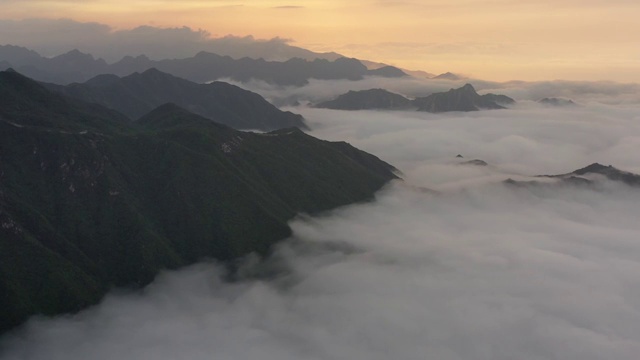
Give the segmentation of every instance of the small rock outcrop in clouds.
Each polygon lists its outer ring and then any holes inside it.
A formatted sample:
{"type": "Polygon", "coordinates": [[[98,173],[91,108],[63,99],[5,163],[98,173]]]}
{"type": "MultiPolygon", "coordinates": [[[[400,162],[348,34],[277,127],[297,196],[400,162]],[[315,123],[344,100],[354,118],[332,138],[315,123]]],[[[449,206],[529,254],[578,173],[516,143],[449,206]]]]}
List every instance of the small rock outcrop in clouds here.
{"type": "Polygon", "coordinates": [[[543,178],[557,180],[558,182],[554,183],[550,183],[546,181],[517,181],[513,179],[505,180],[505,184],[522,186],[529,185],[555,185],[559,184],[566,185],[589,186],[596,186],[602,178],[598,179],[598,175],[612,181],[620,182],[633,187],[640,187],[640,175],[618,169],[610,165],[606,166],[598,163],[594,163],[588,166],[569,173],[556,175],[538,175],[537,178],[543,178]]]}
{"type": "Polygon", "coordinates": [[[479,95],[471,84],[467,84],[460,88],[448,90],[447,92],[435,93],[425,97],[414,99],[414,105],[416,105],[419,111],[423,111],[435,113],[454,111],[477,111],[483,109],[504,109],[505,107],[495,102],[497,98],[502,99],[502,102],[510,100],[512,104],[514,101],[506,96],[493,94],[483,95],[479,95]]]}
{"type": "MultiPolygon", "coordinates": [[[[374,156],[343,142],[332,142],[315,139],[295,127],[262,134],[238,131],[195,114],[174,104],[163,104],[134,122],[114,110],[54,93],[17,72],[0,72],[0,246],[0,333],[36,314],[52,315],[80,310],[98,302],[109,289],[115,286],[141,286],[149,283],[160,270],[177,268],[208,257],[224,261],[254,252],[265,254],[274,243],[292,234],[287,222],[299,212],[314,213],[369,199],[384,185],[397,177],[395,168],[374,156]]],[[[112,79],[105,77],[96,81],[110,83],[112,79]]]]}
{"type": "Polygon", "coordinates": [[[594,163],[586,167],[576,170],[569,174],[563,175],[556,175],[560,177],[573,176],[583,176],[591,174],[596,174],[601,175],[612,181],[619,181],[624,183],[630,186],[640,186],[640,175],[620,170],[616,168],[611,165],[606,166],[598,163],[594,163]]]}
{"type": "Polygon", "coordinates": [[[65,86],[46,84],[48,88],[59,93],[88,102],[97,103],[123,113],[132,119],[136,119],[155,108],[165,103],[174,103],[204,117],[237,129],[253,129],[267,131],[293,126],[306,129],[307,127],[302,116],[289,112],[281,111],[257,94],[223,82],[215,82],[207,84],[194,83],[154,69],[150,69],[142,73],[135,73],[122,78],[110,74],[100,75],[80,84],[73,84],[65,86]]]}
{"type": "Polygon", "coordinates": [[[576,103],[571,100],[572,99],[568,99],[553,97],[548,97],[539,100],[538,103],[549,106],[563,107],[568,106],[576,106],[576,103]]]}
{"type": "Polygon", "coordinates": [[[360,91],[350,91],[347,93],[339,96],[335,99],[317,104],[315,107],[320,108],[336,109],[343,110],[385,109],[392,110],[408,109],[412,108],[412,101],[401,95],[393,93],[383,89],[372,89],[360,91]]]}

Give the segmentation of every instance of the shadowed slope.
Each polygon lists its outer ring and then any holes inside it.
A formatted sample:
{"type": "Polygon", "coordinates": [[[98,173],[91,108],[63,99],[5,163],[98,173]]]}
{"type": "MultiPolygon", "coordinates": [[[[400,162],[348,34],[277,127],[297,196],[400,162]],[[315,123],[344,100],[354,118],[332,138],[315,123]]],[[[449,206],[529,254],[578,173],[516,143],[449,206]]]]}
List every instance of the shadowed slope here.
{"type": "Polygon", "coordinates": [[[0,80],[1,101],[0,126],[0,306],[1,330],[9,329],[33,314],[54,314],[78,310],[95,303],[113,286],[140,286],[150,282],[160,269],[183,266],[207,257],[229,260],[251,252],[267,253],[271,245],[291,234],[286,222],[299,212],[316,212],[368,199],[387,182],[396,178],[390,165],[345,143],[334,143],[316,139],[295,128],[264,134],[240,132],[193,114],[173,104],[165,104],[133,123],[115,112],[50,93],[38,84],[16,73],[1,72],[0,80]]]}

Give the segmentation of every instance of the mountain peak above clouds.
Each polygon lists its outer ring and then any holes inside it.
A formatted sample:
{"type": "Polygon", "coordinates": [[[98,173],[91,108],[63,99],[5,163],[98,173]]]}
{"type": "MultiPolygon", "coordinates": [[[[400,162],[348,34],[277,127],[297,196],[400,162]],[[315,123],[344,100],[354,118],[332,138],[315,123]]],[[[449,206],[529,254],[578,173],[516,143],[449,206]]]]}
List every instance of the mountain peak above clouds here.
{"type": "MultiPolygon", "coordinates": [[[[414,102],[418,107],[418,111],[435,112],[433,113],[452,111],[477,111],[483,109],[502,109],[506,108],[495,101],[496,94],[479,95],[471,84],[466,84],[458,89],[451,89],[446,92],[435,93],[426,97],[416,98],[414,102]]],[[[513,99],[503,96],[513,102],[513,99]]]]}
{"type": "Polygon", "coordinates": [[[343,110],[387,109],[392,110],[408,109],[412,107],[412,101],[401,95],[393,93],[383,89],[368,89],[370,90],[353,91],[343,94],[332,100],[323,102],[314,106],[318,108],[325,108],[343,110]]]}
{"type": "Polygon", "coordinates": [[[462,80],[466,79],[466,78],[460,75],[452,73],[453,72],[446,72],[432,77],[432,79],[443,80],[449,80],[453,81],[462,80]]]}

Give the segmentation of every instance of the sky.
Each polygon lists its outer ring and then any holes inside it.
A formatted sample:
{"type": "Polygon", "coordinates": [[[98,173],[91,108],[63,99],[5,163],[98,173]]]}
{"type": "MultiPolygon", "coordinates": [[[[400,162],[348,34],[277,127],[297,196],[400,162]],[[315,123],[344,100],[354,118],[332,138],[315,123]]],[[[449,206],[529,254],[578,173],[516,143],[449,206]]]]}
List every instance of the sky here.
{"type": "MultiPolygon", "coordinates": [[[[518,104],[505,110],[434,114],[412,111],[340,111],[302,107],[290,108],[306,117],[314,137],[348,142],[400,168],[404,178],[377,192],[375,201],[343,207],[314,217],[303,214],[289,223],[294,233],[264,262],[250,256],[241,263],[237,282],[226,283],[223,269],[214,262],[206,262],[176,271],[162,272],[152,284],[141,291],[116,290],[99,305],[73,316],[33,317],[25,327],[0,339],[0,360],[152,359],[379,360],[397,359],[418,360],[636,360],[640,351],[640,236],[640,189],[594,177],[595,187],[578,187],[550,183],[516,188],[502,183],[506,178],[545,181],[532,175],[567,173],[596,161],[640,174],[640,119],[639,104],[626,102],[633,91],[637,100],[640,89],[608,87],[597,96],[583,84],[563,84],[579,106],[549,107],[525,99],[543,84],[514,84],[501,89],[510,94],[520,94],[518,104]],[[463,165],[464,161],[478,158],[488,162],[488,166],[463,165]],[[615,107],[597,100],[605,95],[611,100],[620,97],[615,107]],[[252,274],[278,274],[270,279],[252,274]]],[[[314,82],[298,90],[309,96],[331,96],[342,92],[347,83],[314,82]]],[[[399,82],[394,89],[405,94],[418,88],[412,82],[399,82]]],[[[267,94],[286,97],[290,89],[273,88],[267,94]]]]}
{"type": "Polygon", "coordinates": [[[450,71],[482,79],[500,81],[515,80],[610,80],[622,82],[640,82],[640,21],[640,2],[633,0],[434,0],[412,1],[363,0],[343,1],[330,0],[288,1],[252,0],[243,1],[223,0],[196,1],[132,0],[36,0],[0,0],[1,12],[0,19],[15,20],[34,18],[60,19],[68,18],[83,22],[95,22],[109,25],[115,30],[130,29],[142,25],[161,27],[188,27],[207,31],[213,37],[232,35],[241,37],[251,35],[258,39],[284,38],[292,40],[291,44],[316,51],[335,51],[348,56],[383,62],[409,69],[438,73],[450,71]]]}

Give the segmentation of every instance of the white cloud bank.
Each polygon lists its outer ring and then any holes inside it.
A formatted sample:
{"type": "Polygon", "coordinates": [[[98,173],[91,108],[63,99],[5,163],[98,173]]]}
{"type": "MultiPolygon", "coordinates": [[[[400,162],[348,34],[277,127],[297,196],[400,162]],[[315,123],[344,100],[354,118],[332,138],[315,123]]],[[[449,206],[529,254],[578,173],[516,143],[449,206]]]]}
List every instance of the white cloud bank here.
{"type": "Polygon", "coordinates": [[[510,110],[436,115],[412,112],[345,112],[300,108],[314,130],[311,135],[348,141],[400,167],[406,174],[405,182],[392,184],[379,193],[376,202],[346,207],[315,218],[302,217],[292,222],[295,238],[281,246],[269,264],[247,264],[247,271],[262,271],[251,267],[287,264],[288,270],[270,280],[250,279],[233,284],[223,282],[216,264],[202,264],[180,271],[163,274],[140,294],[112,294],[100,305],[76,316],[31,320],[25,328],[0,341],[2,359],[268,359],[325,359],[550,360],[638,359],[640,345],[640,190],[608,182],[601,191],[568,187],[512,188],[499,182],[511,176],[567,172],[597,161],[640,173],[640,108],[589,105],[566,109],[525,106],[510,110]],[[459,166],[454,158],[458,153],[490,162],[490,167],[459,166]],[[419,186],[439,190],[438,195],[421,191],[419,186]]]}

